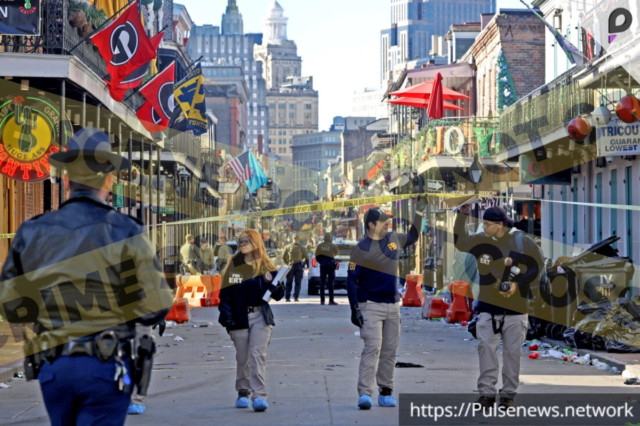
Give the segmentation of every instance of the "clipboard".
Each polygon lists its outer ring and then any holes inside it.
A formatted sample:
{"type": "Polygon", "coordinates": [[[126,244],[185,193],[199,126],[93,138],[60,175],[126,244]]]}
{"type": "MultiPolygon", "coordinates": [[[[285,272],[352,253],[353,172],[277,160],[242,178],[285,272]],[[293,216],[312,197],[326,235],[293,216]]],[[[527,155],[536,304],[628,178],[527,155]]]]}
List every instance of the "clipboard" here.
{"type": "MultiPolygon", "coordinates": [[[[272,282],[274,286],[279,286],[280,284],[284,285],[284,281],[286,277],[291,269],[291,265],[287,267],[282,267],[278,272],[276,276],[272,282]]],[[[267,302],[268,304],[271,300],[271,294],[272,294],[270,290],[267,290],[263,296],[263,300],[267,302]]]]}

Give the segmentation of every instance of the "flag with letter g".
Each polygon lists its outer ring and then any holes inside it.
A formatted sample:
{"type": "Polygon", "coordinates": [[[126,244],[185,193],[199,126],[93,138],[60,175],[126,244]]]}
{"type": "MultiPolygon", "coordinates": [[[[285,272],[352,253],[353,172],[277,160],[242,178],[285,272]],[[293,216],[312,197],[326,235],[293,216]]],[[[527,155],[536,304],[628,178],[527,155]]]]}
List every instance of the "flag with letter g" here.
{"type": "Polygon", "coordinates": [[[117,87],[123,80],[141,66],[155,58],[157,53],[144,29],[138,9],[138,2],[134,1],[120,16],[103,29],[90,37],[107,64],[107,71],[111,78],[111,84],[117,87]]]}

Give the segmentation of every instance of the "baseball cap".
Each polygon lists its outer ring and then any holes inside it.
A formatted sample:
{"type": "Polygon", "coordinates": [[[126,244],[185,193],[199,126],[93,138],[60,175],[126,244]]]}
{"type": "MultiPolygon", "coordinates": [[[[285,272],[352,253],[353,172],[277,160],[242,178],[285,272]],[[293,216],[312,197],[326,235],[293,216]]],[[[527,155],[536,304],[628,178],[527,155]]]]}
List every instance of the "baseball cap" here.
{"type": "Polygon", "coordinates": [[[513,227],[515,222],[510,218],[508,216],[506,212],[503,208],[499,207],[491,207],[485,211],[484,216],[483,214],[483,219],[492,222],[502,222],[508,227],[513,227]]]}
{"type": "Polygon", "coordinates": [[[365,228],[368,229],[368,223],[375,223],[379,221],[386,221],[394,216],[389,215],[382,211],[378,206],[367,211],[365,215],[364,220],[365,228]]]}

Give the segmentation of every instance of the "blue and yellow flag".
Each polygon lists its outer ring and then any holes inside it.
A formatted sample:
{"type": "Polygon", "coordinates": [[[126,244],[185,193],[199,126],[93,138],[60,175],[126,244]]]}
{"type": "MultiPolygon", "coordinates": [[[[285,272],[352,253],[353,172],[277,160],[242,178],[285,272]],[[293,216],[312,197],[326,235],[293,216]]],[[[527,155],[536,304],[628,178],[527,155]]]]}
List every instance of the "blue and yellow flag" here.
{"type": "Polygon", "coordinates": [[[207,126],[206,109],[204,79],[201,66],[199,63],[176,88],[174,94],[176,102],[179,104],[186,118],[187,123],[186,130],[192,130],[195,136],[199,136],[207,132],[207,126]]]}

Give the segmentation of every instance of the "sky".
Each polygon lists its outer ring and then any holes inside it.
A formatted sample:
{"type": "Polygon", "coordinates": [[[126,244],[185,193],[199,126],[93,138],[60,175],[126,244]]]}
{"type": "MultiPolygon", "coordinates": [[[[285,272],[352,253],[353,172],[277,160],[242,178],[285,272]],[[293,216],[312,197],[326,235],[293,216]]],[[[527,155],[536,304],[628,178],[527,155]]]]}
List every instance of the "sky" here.
{"type": "MultiPolygon", "coordinates": [[[[296,42],[303,63],[302,74],[314,76],[314,88],[319,91],[320,130],[328,130],[335,116],[351,116],[353,92],[369,87],[377,89],[380,85],[380,31],[390,25],[390,0],[322,0],[318,1],[278,0],[288,18],[288,37],[296,42]]],[[[227,4],[227,0],[175,0],[185,5],[191,17],[197,25],[210,24],[219,26],[227,4]]],[[[263,19],[272,0],[236,0],[243,17],[245,32],[263,32],[263,19]]],[[[524,8],[520,0],[498,0],[498,8],[524,8]]]]}

